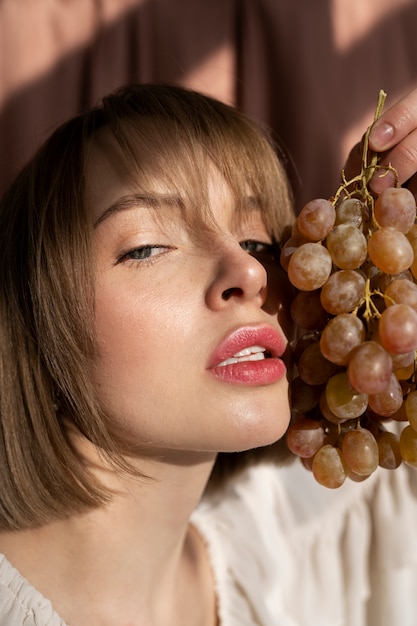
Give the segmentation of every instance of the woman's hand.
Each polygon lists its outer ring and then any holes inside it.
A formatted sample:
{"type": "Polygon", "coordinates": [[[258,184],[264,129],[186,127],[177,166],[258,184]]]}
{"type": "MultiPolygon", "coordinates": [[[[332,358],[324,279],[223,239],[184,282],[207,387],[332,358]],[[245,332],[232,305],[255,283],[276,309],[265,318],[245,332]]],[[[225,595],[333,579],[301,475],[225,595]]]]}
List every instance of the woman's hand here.
{"type": "MultiPolygon", "coordinates": [[[[391,164],[398,173],[398,184],[406,186],[416,195],[417,189],[417,89],[415,89],[387,110],[373,125],[369,137],[369,147],[373,150],[383,154],[379,165],[391,164]]],[[[390,171],[384,177],[384,170],[376,171],[371,183],[371,188],[377,193],[390,186],[395,182],[394,174],[390,171]]]]}
{"type": "MultiPolygon", "coordinates": [[[[381,154],[379,165],[391,165],[397,171],[399,184],[408,187],[417,197],[417,89],[414,89],[383,113],[373,125],[369,135],[369,148],[381,154]]],[[[370,182],[370,186],[375,193],[379,194],[383,189],[393,186],[395,182],[394,172],[378,168],[370,182]]],[[[360,164],[362,153],[362,144],[358,144],[352,151],[348,159],[345,170],[347,174],[357,174],[360,169],[360,164]]]]}

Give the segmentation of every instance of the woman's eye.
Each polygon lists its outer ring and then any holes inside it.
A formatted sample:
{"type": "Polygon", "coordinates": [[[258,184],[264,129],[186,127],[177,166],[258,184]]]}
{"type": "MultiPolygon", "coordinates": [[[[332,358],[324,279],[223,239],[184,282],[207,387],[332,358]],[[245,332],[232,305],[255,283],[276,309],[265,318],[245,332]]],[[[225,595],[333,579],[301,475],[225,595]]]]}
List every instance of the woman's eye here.
{"type": "Polygon", "coordinates": [[[240,247],[241,245],[242,249],[250,253],[257,252],[261,252],[269,245],[258,241],[252,240],[248,240],[246,241],[240,242],[240,247]]]}
{"type": "Polygon", "coordinates": [[[145,245],[131,250],[121,256],[118,260],[118,262],[129,261],[129,260],[136,261],[140,261],[147,260],[164,253],[167,249],[167,246],[157,245],[145,245]]]}
{"type": "Polygon", "coordinates": [[[241,248],[250,254],[266,254],[270,255],[275,256],[279,255],[279,249],[277,244],[272,243],[267,243],[254,240],[248,240],[240,242],[241,248]]]}

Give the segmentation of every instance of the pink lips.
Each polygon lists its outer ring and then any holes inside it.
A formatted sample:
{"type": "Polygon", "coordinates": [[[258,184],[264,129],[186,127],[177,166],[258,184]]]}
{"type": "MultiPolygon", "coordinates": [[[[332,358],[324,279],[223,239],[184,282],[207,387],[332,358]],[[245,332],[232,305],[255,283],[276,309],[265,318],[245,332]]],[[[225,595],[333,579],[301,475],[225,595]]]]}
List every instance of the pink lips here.
{"type": "Polygon", "coordinates": [[[286,341],[278,331],[270,326],[264,325],[262,326],[251,326],[239,328],[227,337],[218,347],[210,359],[209,370],[222,381],[236,384],[257,385],[267,385],[278,381],[286,374],[286,366],[281,359],[286,347],[286,341]]]}

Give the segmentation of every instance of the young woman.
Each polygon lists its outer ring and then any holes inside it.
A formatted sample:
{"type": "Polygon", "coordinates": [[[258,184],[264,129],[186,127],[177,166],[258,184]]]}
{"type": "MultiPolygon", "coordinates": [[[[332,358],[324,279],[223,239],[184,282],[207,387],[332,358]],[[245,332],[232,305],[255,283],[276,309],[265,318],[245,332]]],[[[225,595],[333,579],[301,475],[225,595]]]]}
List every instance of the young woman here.
{"type": "MultiPolygon", "coordinates": [[[[300,555],[290,530],[293,503],[285,491],[285,481],[271,464],[253,466],[253,461],[283,459],[278,442],[289,423],[288,382],[285,362],[290,328],[285,317],[288,288],[278,264],[279,245],[294,219],[284,168],[267,136],[237,111],[202,95],[174,87],[133,85],[105,98],[100,106],[58,128],[20,175],[0,205],[1,338],[0,387],[0,553],[0,624],[10,626],[229,626],[352,623],[368,611],[362,594],[341,609],[344,621],[334,621],[334,600],[320,614],[310,609],[325,603],[322,577],[296,589],[300,555]],[[299,621],[300,603],[308,616],[299,621]]],[[[416,508],[404,469],[387,485],[372,480],[366,489],[357,485],[361,509],[391,493],[400,499],[404,521],[408,524],[416,508]]],[[[343,569],[350,601],[355,584],[344,549],[340,549],[329,572],[330,580],[343,569]]],[[[365,569],[369,567],[369,536],[357,556],[365,569]]],[[[311,565],[314,547],[303,557],[311,565]]],[[[347,505],[339,508],[348,519],[347,505]]]]}
{"type": "MultiPolygon", "coordinates": [[[[64,125],[46,143],[5,197],[0,211],[2,292],[1,303],[2,350],[1,435],[2,492],[0,505],[1,551],[38,592],[51,600],[56,613],[20,580],[5,559],[2,564],[1,610],[8,624],[26,623],[28,612],[34,624],[142,624],[215,625],[218,615],[212,574],[202,536],[189,521],[211,475],[217,452],[241,451],[270,444],[281,437],[289,422],[288,387],[283,356],[288,342],[278,319],[283,289],[267,290],[267,268],[278,275],[277,244],[293,215],[284,171],[267,139],[247,120],[232,109],[196,94],[174,88],[137,86],[105,98],[102,106],[64,125]]],[[[233,457],[230,467],[213,471],[213,487],[240,462],[233,457]]]]}

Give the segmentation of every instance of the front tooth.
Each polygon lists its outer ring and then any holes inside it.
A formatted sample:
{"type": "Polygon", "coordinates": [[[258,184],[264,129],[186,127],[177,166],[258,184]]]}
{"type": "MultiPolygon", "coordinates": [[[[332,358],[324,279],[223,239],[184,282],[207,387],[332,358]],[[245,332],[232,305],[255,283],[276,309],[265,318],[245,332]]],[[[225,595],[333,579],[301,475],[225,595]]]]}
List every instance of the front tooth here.
{"type": "Polygon", "coordinates": [[[238,357],[247,356],[253,353],[265,352],[265,348],[260,346],[255,345],[242,350],[234,355],[234,357],[238,357]]]}
{"type": "Polygon", "coordinates": [[[227,359],[218,365],[223,366],[236,363],[240,361],[255,361],[264,359],[265,357],[264,349],[259,350],[255,352],[251,352],[253,351],[249,349],[247,351],[243,350],[235,355],[236,356],[227,359]],[[245,352],[245,354],[241,353],[245,352]]]}
{"type": "Polygon", "coordinates": [[[219,364],[221,366],[223,366],[236,363],[240,360],[237,358],[229,358],[219,364]]]}

